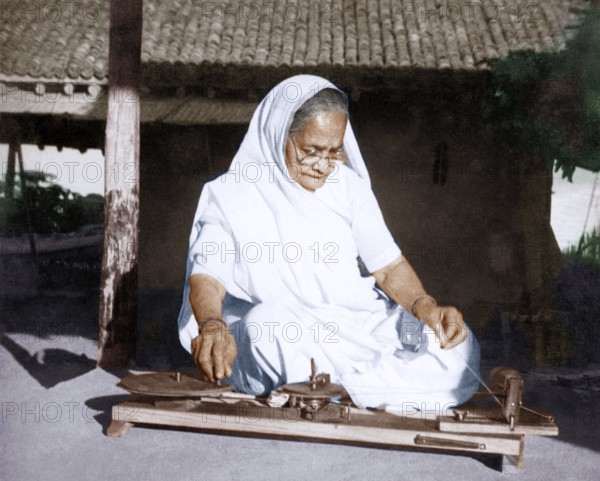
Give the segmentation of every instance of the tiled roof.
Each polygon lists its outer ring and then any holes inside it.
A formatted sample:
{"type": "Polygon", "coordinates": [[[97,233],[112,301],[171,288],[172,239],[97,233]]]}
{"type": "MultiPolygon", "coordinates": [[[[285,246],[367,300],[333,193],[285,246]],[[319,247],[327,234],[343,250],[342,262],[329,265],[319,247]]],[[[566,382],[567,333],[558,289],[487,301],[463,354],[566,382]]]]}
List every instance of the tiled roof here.
{"type": "MultiPolygon", "coordinates": [[[[514,50],[530,49],[534,50],[557,49],[564,45],[568,28],[578,11],[587,4],[582,0],[532,0],[525,2],[510,0],[448,1],[440,0],[265,0],[145,0],[142,54],[144,69],[150,71],[156,66],[173,69],[175,79],[190,84],[214,68],[231,67],[295,67],[307,70],[326,67],[359,69],[363,67],[399,70],[418,68],[467,70],[486,69],[493,60],[514,50]]],[[[0,1],[2,22],[0,26],[0,79],[8,82],[22,79],[55,82],[105,82],[108,72],[108,0],[68,2],[52,0],[0,1]]]]}

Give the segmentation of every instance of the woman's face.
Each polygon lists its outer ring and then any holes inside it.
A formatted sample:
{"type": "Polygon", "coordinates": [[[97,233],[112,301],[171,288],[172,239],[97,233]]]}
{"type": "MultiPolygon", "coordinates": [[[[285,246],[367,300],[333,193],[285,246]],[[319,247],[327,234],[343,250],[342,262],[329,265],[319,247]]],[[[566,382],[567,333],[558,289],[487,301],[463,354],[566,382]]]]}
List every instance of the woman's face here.
{"type": "Polygon", "coordinates": [[[308,120],[299,132],[288,134],[285,151],[285,161],[289,172],[290,178],[298,182],[301,186],[310,191],[314,191],[323,186],[328,176],[335,170],[336,162],[345,162],[347,158],[343,149],[343,141],[347,119],[347,115],[341,112],[320,112],[308,120]]]}

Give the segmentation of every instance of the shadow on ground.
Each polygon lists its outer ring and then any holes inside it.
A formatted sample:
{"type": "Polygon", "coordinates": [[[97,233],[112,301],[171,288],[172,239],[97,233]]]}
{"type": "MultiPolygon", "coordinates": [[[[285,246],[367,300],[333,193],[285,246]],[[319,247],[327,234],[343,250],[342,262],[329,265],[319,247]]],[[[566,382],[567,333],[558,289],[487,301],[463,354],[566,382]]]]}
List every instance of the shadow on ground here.
{"type": "Polygon", "coordinates": [[[87,400],[84,404],[89,408],[99,413],[93,417],[101,426],[104,435],[106,435],[108,427],[111,423],[112,411],[113,406],[126,401],[130,395],[124,394],[122,395],[114,395],[98,397],[87,400]]]}
{"type": "Polygon", "coordinates": [[[96,368],[96,361],[87,357],[85,354],[77,355],[64,349],[43,349],[31,354],[19,344],[7,336],[0,333],[0,345],[4,346],[26,371],[33,378],[42,386],[47,389],[52,387],[62,382],[69,381],[86,373],[96,368]]]}

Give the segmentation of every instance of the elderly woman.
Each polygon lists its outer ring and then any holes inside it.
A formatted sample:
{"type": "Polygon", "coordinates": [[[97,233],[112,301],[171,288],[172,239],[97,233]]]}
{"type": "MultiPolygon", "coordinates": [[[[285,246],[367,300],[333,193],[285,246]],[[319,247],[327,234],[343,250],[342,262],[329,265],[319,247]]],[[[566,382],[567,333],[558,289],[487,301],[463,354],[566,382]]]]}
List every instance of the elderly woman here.
{"type": "Polygon", "coordinates": [[[179,318],[180,341],[193,357],[206,378],[212,382],[226,378],[239,391],[263,396],[284,383],[307,381],[310,371],[310,358],[314,358],[319,371],[329,372],[333,380],[342,384],[359,407],[402,406],[409,402],[427,410],[464,403],[478,387],[479,346],[456,308],[439,306],[426,291],[390,234],[370,186],[368,173],[349,122],[346,96],[326,79],[303,74],[288,79],[276,86],[261,102],[228,172],[203,186],[191,234],[184,301],[179,318]]]}

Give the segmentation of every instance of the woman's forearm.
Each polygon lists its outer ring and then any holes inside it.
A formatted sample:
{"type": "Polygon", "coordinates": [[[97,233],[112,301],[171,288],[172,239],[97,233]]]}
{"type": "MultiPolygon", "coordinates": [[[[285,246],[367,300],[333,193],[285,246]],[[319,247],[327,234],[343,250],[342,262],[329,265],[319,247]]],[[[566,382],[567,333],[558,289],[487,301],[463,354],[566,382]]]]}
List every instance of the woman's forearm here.
{"type": "Polygon", "coordinates": [[[420,280],[410,264],[405,257],[401,256],[398,259],[379,271],[373,273],[379,285],[389,297],[404,308],[409,311],[414,307],[418,318],[420,308],[424,307],[429,303],[427,300],[427,294],[420,280]]]}
{"type": "Polygon", "coordinates": [[[194,274],[189,277],[190,293],[189,300],[196,320],[199,326],[207,319],[216,317],[217,318],[222,318],[222,306],[226,290],[219,281],[205,274],[194,274]]]}
{"type": "Polygon", "coordinates": [[[218,321],[205,322],[212,318],[222,318],[222,306],[226,291],[222,284],[208,275],[198,274],[190,276],[189,280],[190,290],[190,303],[199,328],[199,334],[191,341],[191,352],[204,377],[209,381],[214,382],[232,375],[233,367],[237,354],[236,342],[225,324],[218,321]]]}

